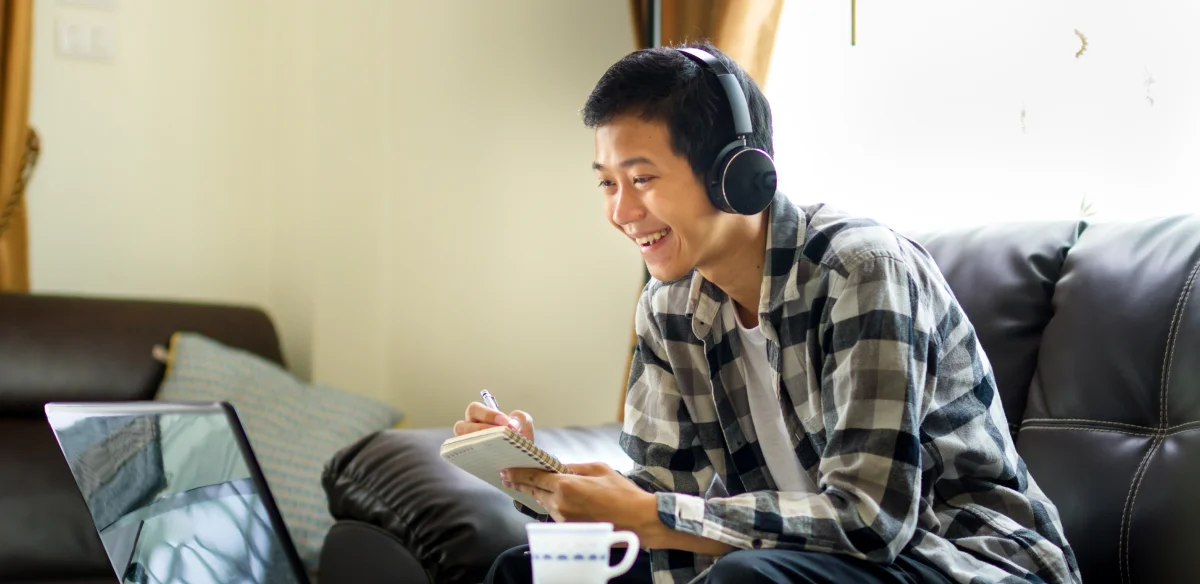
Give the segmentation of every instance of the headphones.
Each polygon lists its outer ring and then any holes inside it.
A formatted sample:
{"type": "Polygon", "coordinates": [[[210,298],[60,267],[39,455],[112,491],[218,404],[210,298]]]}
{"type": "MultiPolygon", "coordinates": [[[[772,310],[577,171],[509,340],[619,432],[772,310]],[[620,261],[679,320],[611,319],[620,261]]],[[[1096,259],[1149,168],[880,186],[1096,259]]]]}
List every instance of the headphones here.
{"type": "Polygon", "coordinates": [[[752,215],[764,211],[770,204],[777,191],[777,174],[771,156],[764,150],[748,146],[748,139],[753,130],[746,97],[738,80],[719,59],[704,50],[693,48],[676,48],[682,53],[705,69],[712,71],[722,86],[731,109],[735,139],[720,150],[712,166],[706,174],[706,188],[709,199],[715,207],[725,212],[752,215]]]}

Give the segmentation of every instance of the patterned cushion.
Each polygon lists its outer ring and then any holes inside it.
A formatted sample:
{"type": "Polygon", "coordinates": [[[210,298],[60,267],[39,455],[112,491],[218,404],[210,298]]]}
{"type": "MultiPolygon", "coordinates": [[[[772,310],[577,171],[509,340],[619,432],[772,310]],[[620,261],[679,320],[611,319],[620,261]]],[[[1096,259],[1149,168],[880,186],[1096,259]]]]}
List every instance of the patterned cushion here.
{"type": "Polygon", "coordinates": [[[155,398],[164,401],[226,401],[234,406],[301,557],[310,571],[315,570],[324,538],[333,523],[321,483],[322,467],[338,450],[373,432],[391,427],[399,422],[402,416],[386,404],[348,392],[299,381],[279,366],[242,350],[234,349],[197,334],[179,333],[172,338],[167,372],[155,398]]]}

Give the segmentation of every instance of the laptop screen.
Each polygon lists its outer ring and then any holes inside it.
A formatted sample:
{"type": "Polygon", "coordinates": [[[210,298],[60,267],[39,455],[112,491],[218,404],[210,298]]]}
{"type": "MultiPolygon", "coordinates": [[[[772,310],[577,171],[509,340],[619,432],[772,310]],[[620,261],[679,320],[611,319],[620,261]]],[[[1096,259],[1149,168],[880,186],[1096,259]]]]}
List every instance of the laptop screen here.
{"type": "Polygon", "coordinates": [[[146,408],[47,406],[48,418],[93,519],[108,556],[122,583],[218,584],[227,582],[302,584],[306,578],[296,570],[291,542],[272,519],[267,497],[243,453],[232,417],[219,406],[164,407],[146,408]]]}

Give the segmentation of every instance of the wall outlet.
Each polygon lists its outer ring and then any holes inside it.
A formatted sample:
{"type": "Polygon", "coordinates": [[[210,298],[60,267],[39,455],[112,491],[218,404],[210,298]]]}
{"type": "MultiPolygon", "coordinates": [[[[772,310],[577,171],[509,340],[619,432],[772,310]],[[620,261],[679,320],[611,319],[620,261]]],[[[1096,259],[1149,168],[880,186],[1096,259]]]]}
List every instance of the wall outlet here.
{"type": "Polygon", "coordinates": [[[115,52],[115,35],[110,24],[95,23],[58,19],[56,29],[57,34],[56,45],[59,55],[66,58],[102,62],[111,61],[115,52]]]}

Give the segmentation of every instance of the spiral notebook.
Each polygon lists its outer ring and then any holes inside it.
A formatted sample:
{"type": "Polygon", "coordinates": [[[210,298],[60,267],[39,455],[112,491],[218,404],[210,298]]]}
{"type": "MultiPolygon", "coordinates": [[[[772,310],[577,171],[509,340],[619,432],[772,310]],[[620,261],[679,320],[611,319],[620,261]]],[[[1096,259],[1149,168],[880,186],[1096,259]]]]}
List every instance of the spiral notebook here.
{"type": "Polygon", "coordinates": [[[556,458],[535,445],[523,436],[508,427],[495,427],[448,439],[443,443],[440,452],[442,458],[498,489],[540,514],[548,512],[531,497],[518,491],[504,487],[499,472],[507,468],[535,468],[558,473],[571,474],[570,470],[556,458]]]}

